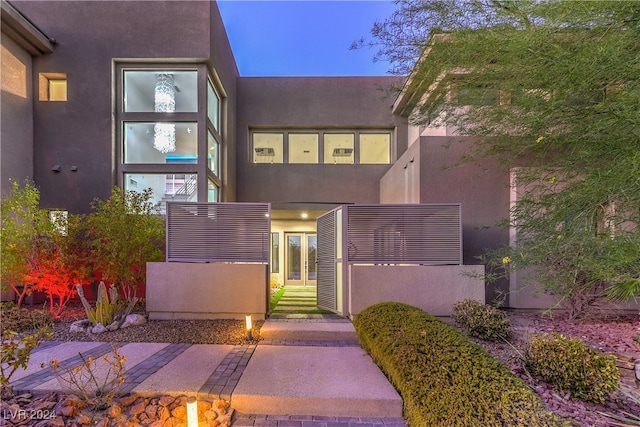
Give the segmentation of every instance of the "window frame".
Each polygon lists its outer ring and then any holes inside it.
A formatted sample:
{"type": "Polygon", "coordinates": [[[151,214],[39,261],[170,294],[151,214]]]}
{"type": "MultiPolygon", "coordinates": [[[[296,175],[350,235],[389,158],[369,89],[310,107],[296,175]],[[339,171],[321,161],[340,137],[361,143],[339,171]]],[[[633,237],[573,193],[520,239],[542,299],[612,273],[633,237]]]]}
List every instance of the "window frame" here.
{"type": "Polygon", "coordinates": [[[260,164],[278,164],[301,165],[318,165],[322,164],[327,165],[361,165],[368,166],[391,165],[394,160],[394,140],[395,134],[393,129],[386,128],[382,129],[371,128],[333,129],[313,128],[293,129],[283,128],[279,129],[269,128],[250,128],[248,134],[248,162],[255,165],[260,164]],[[360,135],[389,135],[389,150],[387,163],[364,163],[360,162],[360,135]],[[333,134],[349,134],[353,135],[353,162],[345,163],[337,163],[325,161],[325,136],[333,134]],[[296,135],[305,134],[310,134],[317,135],[318,143],[318,156],[317,163],[290,162],[290,141],[289,136],[292,134],[296,135]],[[255,146],[254,134],[277,134],[282,135],[282,161],[266,162],[256,162],[254,154],[255,146]]]}
{"type": "Polygon", "coordinates": [[[224,200],[224,189],[222,177],[225,150],[223,133],[225,128],[225,93],[215,73],[206,63],[196,62],[173,63],[169,62],[147,62],[120,60],[114,63],[113,95],[114,99],[114,147],[112,155],[115,185],[125,189],[125,175],[130,174],[195,174],[197,178],[197,201],[202,202],[208,201],[208,181],[211,180],[218,188],[218,200],[224,200]],[[126,71],[175,71],[195,71],[197,80],[196,91],[197,107],[195,112],[124,112],[124,76],[126,71]],[[183,123],[196,123],[197,159],[196,163],[125,163],[124,124],[130,122],[161,123],[183,123]],[[208,116],[207,101],[209,81],[213,86],[219,98],[219,131],[215,130],[208,116]],[[209,168],[208,149],[208,134],[210,130],[218,143],[218,169],[217,174],[209,168]]]}

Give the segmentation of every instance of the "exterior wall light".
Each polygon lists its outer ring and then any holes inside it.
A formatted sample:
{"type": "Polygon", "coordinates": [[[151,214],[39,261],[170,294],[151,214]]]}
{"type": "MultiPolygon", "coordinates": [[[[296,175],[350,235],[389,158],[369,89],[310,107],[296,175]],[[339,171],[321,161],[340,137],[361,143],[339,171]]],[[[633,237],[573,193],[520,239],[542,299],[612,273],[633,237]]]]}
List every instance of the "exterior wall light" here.
{"type": "Polygon", "coordinates": [[[59,165],[53,165],[51,169],[51,171],[56,172],[54,173],[59,173],[61,170],[61,166],[59,165]]]}
{"type": "Polygon", "coordinates": [[[198,409],[197,400],[195,396],[191,396],[187,398],[186,407],[187,405],[187,427],[198,427],[199,422],[198,417],[198,409]]]}
{"type": "Polygon", "coordinates": [[[246,337],[247,340],[252,340],[252,320],[251,315],[246,315],[248,316],[245,316],[246,337]]]}

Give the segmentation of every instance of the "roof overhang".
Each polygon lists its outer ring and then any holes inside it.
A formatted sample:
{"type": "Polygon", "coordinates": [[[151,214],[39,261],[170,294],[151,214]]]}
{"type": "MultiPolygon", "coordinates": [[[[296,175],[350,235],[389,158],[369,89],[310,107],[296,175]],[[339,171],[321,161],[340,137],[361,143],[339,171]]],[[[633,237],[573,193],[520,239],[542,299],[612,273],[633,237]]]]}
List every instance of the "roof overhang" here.
{"type": "Polygon", "coordinates": [[[393,104],[393,113],[406,117],[410,115],[416,105],[424,102],[425,98],[430,97],[446,79],[450,74],[455,74],[454,70],[448,71],[446,70],[438,74],[438,77],[432,81],[425,81],[422,77],[420,71],[421,66],[431,52],[435,43],[448,42],[450,39],[450,35],[446,33],[440,33],[432,36],[421,54],[412,71],[406,80],[400,93],[393,104]]]}
{"type": "Polygon", "coordinates": [[[28,52],[33,56],[40,56],[46,54],[52,53],[54,49],[55,41],[47,36],[6,0],[1,0],[1,31],[13,40],[17,44],[28,52]]]}

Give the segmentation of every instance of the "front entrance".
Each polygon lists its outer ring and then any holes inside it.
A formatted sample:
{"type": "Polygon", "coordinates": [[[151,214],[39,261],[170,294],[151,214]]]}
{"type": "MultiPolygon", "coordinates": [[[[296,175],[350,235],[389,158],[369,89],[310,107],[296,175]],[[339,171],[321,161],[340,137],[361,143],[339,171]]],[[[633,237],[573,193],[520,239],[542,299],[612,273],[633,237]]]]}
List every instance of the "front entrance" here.
{"type": "Polygon", "coordinates": [[[315,233],[296,232],[298,233],[285,233],[285,263],[286,267],[285,274],[285,286],[316,286],[317,272],[317,237],[315,233]]]}

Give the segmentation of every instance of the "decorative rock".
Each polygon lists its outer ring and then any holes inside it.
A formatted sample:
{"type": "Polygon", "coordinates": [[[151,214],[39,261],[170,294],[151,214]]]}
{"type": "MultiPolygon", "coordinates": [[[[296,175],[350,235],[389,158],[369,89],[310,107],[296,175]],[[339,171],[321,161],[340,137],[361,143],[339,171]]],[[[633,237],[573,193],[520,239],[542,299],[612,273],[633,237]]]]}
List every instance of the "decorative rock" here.
{"type": "Polygon", "coordinates": [[[167,406],[163,407],[158,411],[158,413],[160,420],[164,422],[165,421],[170,418],[171,414],[170,415],[170,411],[167,406]]]}
{"type": "Polygon", "coordinates": [[[205,411],[203,415],[204,415],[205,420],[209,423],[211,423],[211,421],[215,420],[218,418],[218,414],[212,409],[205,411]]]}
{"type": "Polygon", "coordinates": [[[186,420],[186,407],[184,406],[177,406],[172,412],[171,410],[171,415],[179,420],[186,420]]]}
{"type": "Polygon", "coordinates": [[[121,326],[121,328],[125,328],[131,326],[141,325],[146,323],[146,318],[143,316],[139,314],[131,314],[127,316],[126,316],[125,320],[121,326]]]}
{"type": "Polygon", "coordinates": [[[86,332],[87,328],[91,327],[91,323],[92,322],[87,319],[84,319],[73,322],[70,327],[70,332],[75,333],[86,332]]]}
{"type": "Polygon", "coordinates": [[[158,404],[161,406],[167,406],[171,405],[175,400],[175,397],[174,397],[166,395],[164,396],[163,396],[158,400],[158,404]]]}
{"type": "Polygon", "coordinates": [[[118,321],[115,321],[106,327],[107,330],[111,332],[115,331],[119,328],[119,324],[118,321]]]}
{"type": "Polygon", "coordinates": [[[90,425],[91,423],[91,419],[87,416],[83,414],[81,414],[81,415],[77,417],[76,422],[81,425],[90,425]]]}
{"type": "Polygon", "coordinates": [[[66,417],[75,417],[77,413],[77,408],[73,406],[63,406],[61,409],[61,415],[65,416],[66,417]]]}
{"type": "Polygon", "coordinates": [[[114,403],[107,411],[107,415],[112,418],[116,418],[122,414],[122,407],[119,405],[114,403]]]}
{"type": "Polygon", "coordinates": [[[148,405],[145,409],[145,411],[144,411],[149,418],[154,418],[156,415],[158,410],[158,406],[156,405],[148,405]]]}
{"type": "Polygon", "coordinates": [[[131,405],[141,396],[139,396],[135,394],[130,394],[130,395],[120,398],[120,403],[122,407],[126,407],[131,405]]]}
{"type": "Polygon", "coordinates": [[[107,332],[107,330],[105,326],[104,326],[100,323],[99,323],[91,329],[91,332],[95,334],[100,334],[106,332],[107,332]]]}
{"type": "Polygon", "coordinates": [[[134,418],[139,415],[145,412],[146,406],[148,402],[148,399],[143,399],[145,400],[141,400],[137,401],[135,405],[131,406],[129,410],[130,418],[134,418]]]}
{"type": "Polygon", "coordinates": [[[640,362],[637,362],[635,365],[635,375],[637,380],[640,381],[640,362]]]}
{"type": "Polygon", "coordinates": [[[199,400],[197,403],[198,408],[198,412],[202,413],[212,408],[212,403],[208,401],[203,400],[199,400]]]}

